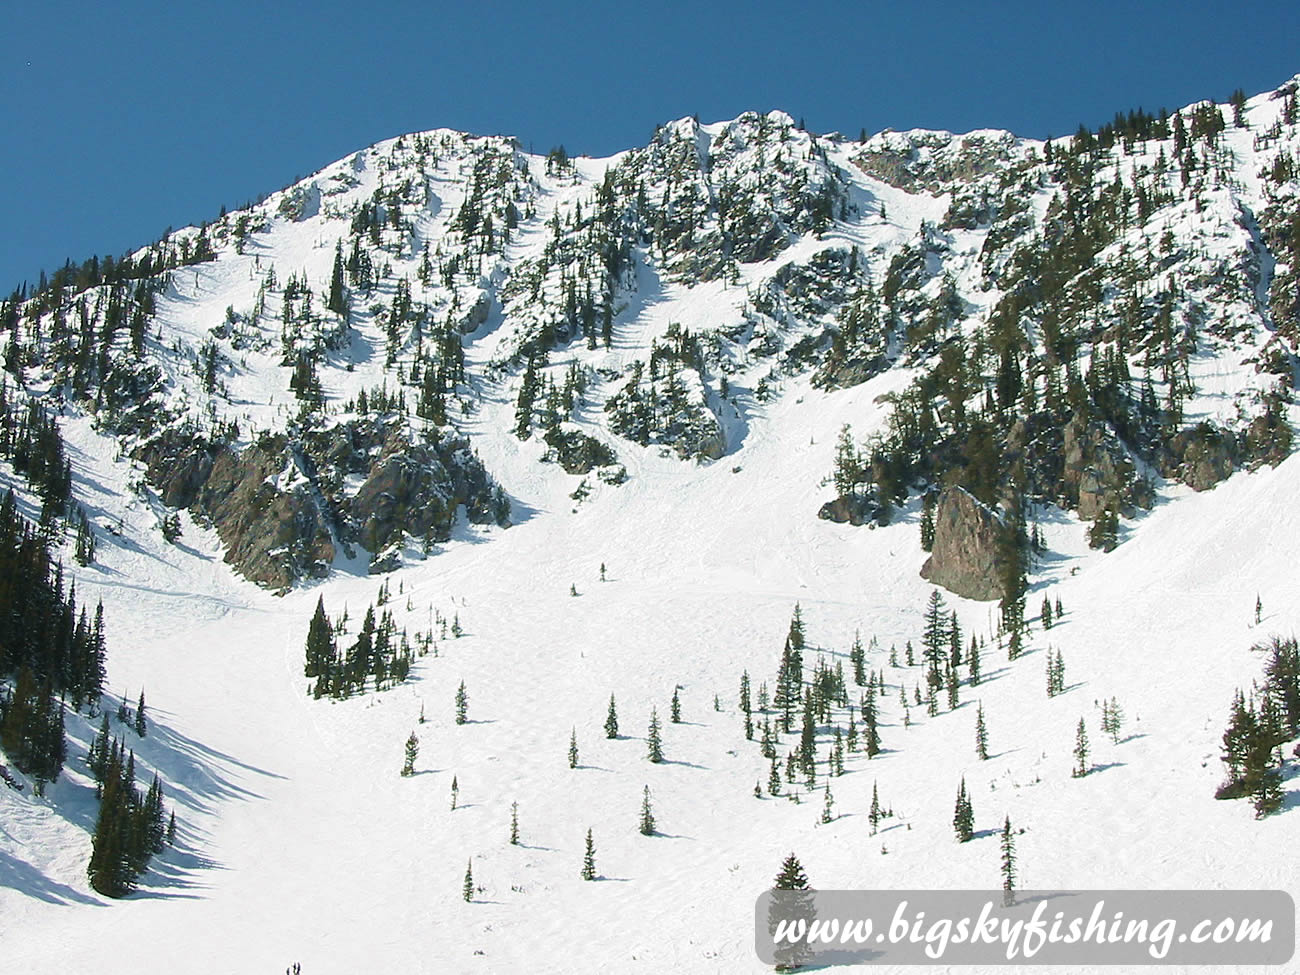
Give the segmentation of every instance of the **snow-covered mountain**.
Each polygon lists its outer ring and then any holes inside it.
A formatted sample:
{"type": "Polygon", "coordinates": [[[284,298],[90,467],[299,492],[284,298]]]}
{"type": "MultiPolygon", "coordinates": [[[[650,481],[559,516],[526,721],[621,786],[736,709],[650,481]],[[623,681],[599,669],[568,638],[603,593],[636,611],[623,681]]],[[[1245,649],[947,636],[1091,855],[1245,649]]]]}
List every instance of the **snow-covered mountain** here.
{"type": "Polygon", "coordinates": [[[1298,888],[1282,850],[1297,837],[1289,758],[1281,812],[1256,820],[1250,800],[1215,801],[1233,692],[1264,683],[1263,641],[1295,632],[1291,568],[1300,467],[1291,447],[1300,321],[1300,75],[1274,92],[1152,116],[1134,112],[1050,145],[1000,132],[886,132],[861,140],[803,132],[783,113],[665,124],[648,146],[603,159],[527,155],[513,141],[437,130],[380,142],[244,209],[122,257],[69,265],[0,305],[7,413],[0,474],[30,521],[40,521],[42,490],[17,444],[27,408],[56,416],[72,474],[71,509],[95,538],[94,555],[66,568],[82,606],[104,602],[111,729],[133,749],[138,782],[158,771],[178,833],[123,900],[103,898],[86,880],[99,803],[86,758],[102,719],[68,706],[65,767],[39,798],[22,772],[0,798],[0,951],[21,970],[54,971],[142,946],[173,970],[428,971],[761,971],[752,943],[753,902],[794,849],[816,887],[999,887],[998,826],[1016,824],[1022,887],[1298,888]],[[806,634],[801,677],[823,697],[813,775],[784,775],[800,716],[768,759],[760,750],[796,605],[806,634]],[[925,704],[926,560],[961,633],[955,691],[925,704]],[[856,637],[875,681],[881,753],[834,756],[835,735],[862,731],[864,694],[850,653],[856,637]],[[305,647],[317,601],[334,622],[338,659],[314,669],[305,647]],[[963,776],[973,801],[976,838],[954,842],[951,805],[963,776]],[[151,724],[144,738],[112,716],[145,689],[151,724]],[[390,654],[354,652],[370,606],[390,654]],[[1091,734],[1091,774],[1072,777],[1079,718],[1091,734]],[[646,759],[652,708],[661,720],[665,762],[646,759]],[[1126,718],[1114,742],[1099,722],[1113,698],[1126,718]],[[1062,693],[1046,694],[1048,660],[1066,661],[1062,693]],[[397,774],[410,733],[420,740],[413,777],[397,774]],[[988,723],[989,758],[975,756],[976,707],[988,723]],[[578,876],[591,828],[599,882],[578,876]],[[647,785],[659,832],[637,831],[647,785]],[[969,675],[970,640],[981,646],[982,680],[969,675]],[[873,790],[892,816],[869,823],[873,790]],[[603,730],[613,694],[620,736],[603,730]],[[740,707],[747,674],[752,739],[740,707]]]}

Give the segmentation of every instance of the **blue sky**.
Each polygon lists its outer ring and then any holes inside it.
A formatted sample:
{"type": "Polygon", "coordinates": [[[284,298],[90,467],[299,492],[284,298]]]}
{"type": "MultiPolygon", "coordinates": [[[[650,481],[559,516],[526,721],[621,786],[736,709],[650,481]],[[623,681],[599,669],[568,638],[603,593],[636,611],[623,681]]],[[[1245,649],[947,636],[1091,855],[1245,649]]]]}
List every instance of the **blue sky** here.
{"type": "Polygon", "coordinates": [[[645,142],[657,123],[693,113],[710,122],[751,109],[783,108],[814,131],[873,132],[886,127],[1007,128],[1026,136],[1064,135],[1138,105],[1149,110],[1276,87],[1300,70],[1300,3],[1090,3],[804,2],[661,0],[655,3],[389,2],[373,14],[357,4],[125,0],[116,4],[44,0],[7,10],[5,56],[0,61],[0,138],[5,164],[0,184],[0,290],[72,259],[124,251],[157,239],[167,227],[196,223],[286,184],[356,149],[400,132],[445,126],[476,132],[513,134],[539,152],[561,143],[572,153],[602,155],[645,142]]]}

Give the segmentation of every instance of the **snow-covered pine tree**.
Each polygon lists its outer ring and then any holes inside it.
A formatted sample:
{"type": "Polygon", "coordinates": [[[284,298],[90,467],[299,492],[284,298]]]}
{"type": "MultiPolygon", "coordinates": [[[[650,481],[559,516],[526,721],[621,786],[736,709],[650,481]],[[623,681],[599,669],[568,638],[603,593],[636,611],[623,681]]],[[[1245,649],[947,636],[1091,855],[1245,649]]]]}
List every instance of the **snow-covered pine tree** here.
{"type": "Polygon", "coordinates": [[[882,812],[878,796],[877,782],[873,781],[872,799],[869,811],[869,821],[871,825],[871,834],[876,835],[882,816],[882,812]]]}
{"type": "Polygon", "coordinates": [[[1076,736],[1076,741],[1073,752],[1075,762],[1075,766],[1072,773],[1073,777],[1082,777],[1087,775],[1091,767],[1089,763],[1089,746],[1084,718],[1080,717],[1077,727],[1076,736]]]}
{"type": "Polygon", "coordinates": [[[1016,888],[1016,857],[1013,833],[1008,815],[1005,819],[1000,841],[1001,859],[1001,869],[1003,884],[1003,898],[1005,906],[1014,903],[1014,892],[1016,888]]]}
{"type": "Polygon", "coordinates": [[[865,674],[865,652],[861,641],[859,632],[855,630],[855,636],[850,652],[850,659],[853,670],[853,680],[856,685],[862,686],[866,683],[865,674]]]}
{"type": "Polygon", "coordinates": [[[657,714],[657,709],[652,707],[647,736],[648,754],[649,761],[653,763],[662,763],[664,759],[660,729],[660,724],[657,714]]]}
{"type": "Polygon", "coordinates": [[[454,774],[450,792],[450,807],[453,812],[457,808],[459,793],[458,779],[454,774]]]}
{"type": "Polygon", "coordinates": [[[472,857],[467,863],[466,871],[464,875],[462,887],[462,893],[463,899],[467,902],[471,902],[473,898],[474,888],[474,884],[472,872],[472,857]]]}
{"type": "Polygon", "coordinates": [[[145,695],[143,689],[141,689],[134,717],[134,727],[137,733],[141,737],[145,737],[147,733],[147,725],[145,701],[145,695]]]}
{"type": "Polygon", "coordinates": [[[978,686],[981,679],[981,672],[980,668],[981,664],[979,645],[973,633],[967,656],[967,661],[969,676],[969,682],[971,686],[978,686]]]}
{"type": "Polygon", "coordinates": [[[568,748],[568,763],[570,768],[574,769],[578,767],[579,759],[579,753],[576,738],[576,725],[571,729],[571,736],[568,748]]]}
{"type": "Polygon", "coordinates": [[[833,821],[834,817],[834,802],[830,787],[829,780],[825,786],[824,795],[824,802],[820,820],[822,824],[827,824],[833,821]]]}
{"type": "Polygon", "coordinates": [[[973,813],[963,776],[961,780],[957,797],[953,823],[958,842],[963,843],[967,842],[973,837],[973,813]]]}
{"type": "Polygon", "coordinates": [[[977,757],[982,761],[988,759],[988,737],[983,714],[982,705],[981,701],[977,707],[977,711],[975,731],[975,744],[977,757]]]}
{"type": "Polygon", "coordinates": [[[586,835],[585,849],[581,874],[581,878],[586,881],[594,881],[596,878],[596,872],[595,851],[592,830],[589,828],[586,835]]]}
{"type": "Polygon", "coordinates": [[[405,743],[405,756],[403,765],[401,769],[401,776],[406,777],[413,775],[414,771],[414,764],[418,755],[419,747],[419,740],[414,731],[412,731],[405,743]]]}
{"type": "Polygon", "coordinates": [[[644,786],[639,825],[639,831],[642,835],[649,836],[654,835],[656,828],[651,802],[651,793],[648,784],[644,786]]]}
{"type": "Polygon", "coordinates": [[[463,679],[459,685],[455,698],[455,723],[461,726],[467,722],[468,704],[468,698],[465,684],[463,679]]]}
{"type": "Polygon", "coordinates": [[[739,708],[743,713],[747,714],[751,713],[750,679],[747,670],[742,672],[739,689],[739,708]]]}
{"type": "Polygon", "coordinates": [[[513,801],[511,807],[511,816],[509,840],[511,845],[519,845],[520,839],[518,816],[518,801],[513,801]]]}
{"type": "Polygon", "coordinates": [[[618,739],[618,721],[614,694],[611,694],[604,725],[604,729],[607,739],[618,739]]]}
{"type": "MultiPolygon", "coordinates": [[[[679,694],[679,688],[675,686],[670,704],[670,719],[672,723],[681,723],[681,708],[679,694]]],[[[752,732],[746,738],[752,737],[752,732]]]]}
{"type": "Polygon", "coordinates": [[[775,797],[780,795],[781,791],[781,778],[779,764],[778,760],[773,755],[770,766],[768,782],[768,791],[771,796],[775,797]]]}

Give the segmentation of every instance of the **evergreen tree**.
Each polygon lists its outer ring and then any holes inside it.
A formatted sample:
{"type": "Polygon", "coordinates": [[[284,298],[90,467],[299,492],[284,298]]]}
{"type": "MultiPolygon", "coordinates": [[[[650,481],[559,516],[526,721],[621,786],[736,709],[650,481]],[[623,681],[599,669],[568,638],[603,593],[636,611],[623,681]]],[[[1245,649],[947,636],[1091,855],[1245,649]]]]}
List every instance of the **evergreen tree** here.
{"type": "Polygon", "coordinates": [[[988,759],[988,738],[986,730],[981,702],[977,708],[975,735],[976,753],[977,757],[982,761],[988,759]]]}
{"type": "Polygon", "coordinates": [[[771,760],[768,783],[768,791],[771,796],[775,797],[780,795],[781,789],[781,778],[778,760],[773,756],[771,760]]]}
{"type": "Polygon", "coordinates": [[[511,808],[510,837],[509,841],[511,845],[519,845],[520,839],[518,817],[518,801],[513,801],[511,808]]]}
{"type": "Polygon", "coordinates": [[[865,670],[865,653],[859,634],[855,631],[855,638],[850,651],[850,659],[852,666],[854,683],[858,686],[862,686],[866,683],[865,670]]]}
{"type": "Polygon", "coordinates": [[[955,666],[950,664],[947,669],[946,679],[947,703],[949,710],[955,710],[958,706],[959,702],[958,691],[958,680],[955,666]]]}
{"type": "Polygon", "coordinates": [[[323,603],[323,597],[320,597],[314,614],[310,623],[305,649],[305,659],[304,672],[306,677],[319,677],[328,674],[335,662],[336,650],[331,627],[323,603]]]}
{"type": "Polygon", "coordinates": [[[652,708],[647,737],[648,747],[648,758],[653,763],[662,763],[664,759],[660,734],[660,725],[656,709],[652,708]]]}
{"type": "Polygon", "coordinates": [[[1102,727],[1103,733],[1110,735],[1113,744],[1117,744],[1119,734],[1122,728],[1123,720],[1123,714],[1116,698],[1113,697],[1107,701],[1103,701],[1103,708],[1102,727]]]}
{"type": "Polygon", "coordinates": [[[805,692],[805,700],[799,752],[799,765],[806,773],[813,768],[815,760],[815,740],[816,730],[811,688],[805,692]]]}
{"type": "Polygon", "coordinates": [[[1053,621],[1052,616],[1052,607],[1048,597],[1044,595],[1040,613],[1041,622],[1044,630],[1050,629],[1053,621]]]}
{"type": "Polygon", "coordinates": [[[874,694],[869,693],[864,698],[862,704],[864,749],[869,759],[874,757],[881,751],[881,742],[877,727],[878,719],[874,694]]]}
{"type": "Polygon", "coordinates": [[[468,699],[464,681],[461,681],[457,690],[455,700],[455,720],[456,724],[461,725],[465,724],[467,720],[467,713],[468,699]]]}
{"type": "Polygon", "coordinates": [[[969,675],[969,682],[971,686],[978,686],[981,679],[981,669],[980,649],[978,644],[974,635],[972,635],[971,645],[968,651],[967,660],[969,675]]]}
{"type": "Polygon", "coordinates": [[[929,599],[925,618],[926,622],[923,637],[923,657],[928,664],[927,681],[932,688],[936,688],[942,684],[941,672],[947,661],[945,656],[948,640],[948,621],[943,601],[937,589],[932,589],[929,599]]]}
{"type": "Polygon", "coordinates": [[[868,817],[870,822],[872,835],[877,834],[879,822],[882,818],[882,812],[878,797],[877,782],[873,781],[872,799],[868,817]]]}
{"type": "Polygon", "coordinates": [[[454,775],[451,785],[450,796],[450,808],[452,812],[457,808],[459,793],[458,778],[454,775]]]}
{"type": "Polygon", "coordinates": [[[672,723],[681,723],[681,709],[679,697],[679,690],[675,686],[670,705],[670,719],[672,723]]]}
{"type": "Polygon", "coordinates": [[[961,780],[957,797],[953,823],[958,842],[963,843],[968,842],[973,836],[973,813],[963,776],[961,780]]]}
{"type": "Polygon", "coordinates": [[[1075,760],[1075,767],[1072,773],[1073,777],[1082,777],[1088,774],[1090,767],[1088,758],[1089,752],[1089,746],[1084,719],[1081,717],[1077,726],[1076,741],[1073,752],[1075,760]]]}
{"type": "Polygon", "coordinates": [[[1014,903],[1014,891],[1016,887],[1016,860],[1014,842],[1009,816],[1006,816],[1001,834],[1000,846],[1001,850],[1001,869],[1003,881],[1004,904],[1009,905],[1014,903]]]}
{"type": "Polygon", "coordinates": [[[147,732],[147,725],[144,690],[142,689],[140,693],[134,717],[134,727],[137,733],[141,737],[145,737],[147,732]]]}
{"type": "MultiPolygon", "coordinates": [[[[815,917],[808,878],[795,854],[791,853],[783,862],[773,882],[773,888],[778,891],[808,892],[782,896],[781,900],[773,904],[768,920],[769,929],[774,932],[779,918],[796,924],[802,920],[805,925],[815,917]]],[[[799,967],[809,959],[810,951],[806,942],[797,941],[793,943],[783,942],[777,946],[776,971],[788,971],[799,967]]]]}
{"type": "Polygon", "coordinates": [[[474,891],[474,884],[472,872],[472,858],[467,861],[467,866],[463,881],[462,890],[463,899],[467,902],[472,902],[474,891]]]}
{"type": "Polygon", "coordinates": [[[581,877],[584,881],[594,881],[596,877],[595,852],[592,830],[589,828],[586,835],[585,849],[581,877]]]}
{"type": "Polygon", "coordinates": [[[824,802],[820,820],[823,824],[827,824],[833,821],[834,817],[833,810],[834,803],[829,782],[825,785],[824,798],[824,802]]]}
{"type": "Polygon", "coordinates": [[[746,669],[742,674],[739,691],[739,709],[746,714],[751,714],[750,678],[746,669]]]}
{"type": "Polygon", "coordinates": [[[642,835],[649,836],[654,835],[656,827],[651,804],[651,793],[648,784],[644,786],[640,817],[639,830],[642,835]]]}
{"type": "Polygon", "coordinates": [[[408,777],[414,774],[414,764],[418,756],[419,748],[419,740],[413,730],[408,737],[405,744],[405,757],[401,772],[401,776],[408,777]]]}
{"type": "Polygon", "coordinates": [[[576,739],[576,726],[571,729],[571,736],[568,749],[568,761],[570,769],[574,769],[578,767],[579,759],[578,745],[576,739]]]}
{"type": "Polygon", "coordinates": [[[604,725],[604,729],[607,739],[618,739],[618,722],[614,695],[611,693],[607,714],[604,725]]]}

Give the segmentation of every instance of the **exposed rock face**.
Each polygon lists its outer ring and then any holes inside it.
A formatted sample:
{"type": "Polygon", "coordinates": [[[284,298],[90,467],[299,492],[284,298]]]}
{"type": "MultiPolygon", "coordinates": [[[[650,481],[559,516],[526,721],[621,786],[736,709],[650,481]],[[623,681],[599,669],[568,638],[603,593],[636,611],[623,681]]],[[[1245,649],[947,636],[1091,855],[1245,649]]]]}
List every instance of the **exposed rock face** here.
{"type": "Polygon", "coordinates": [[[1169,443],[1169,454],[1163,467],[1164,475],[1174,477],[1197,491],[1207,490],[1228,477],[1235,468],[1238,452],[1235,437],[1206,422],[1195,427],[1181,431],[1169,443]]]}
{"type": "MultiPolygon", "coordinates": [[[[508,525],[509,503],[461,437],[414,439],[403,422],[364,418],[302,435],[292,441],[282,435],[266,436],[241,450],[172,430],[139,447],[132,455],[146,465],[147,475],[167,505],[186,508],[213,523],[227,550],[226,559],[249,579],[275,589],[286,589],[301,577],[324,575],[339,547],[357,543],[377,557],[407,535],[431,541],[448,539],[457,508],[464,503],[471,522],[508,525]]],[[[390,552],[376,564],[396,567],[390,552]]]]}
{"type": "Polygon", "coordinates": [[[922,577],[960,596],[978,600],[998,599],[1002,597],[1002,553],[1007,550],[1008,528],[993,510],[982,504],[961,487],[947,487],[940,495],[935,516],[935,533],[931,555],[921,569],[922,577]]]}
{"type": "Polygon", "coordinates": [[[1063,464],[1062,479],[1068,503],[1076,507],[1080,518],[1084,520],[1095,520],[1110,508],[1131,515],[1135,499],[1140,505],[1145,499],[1136,496],[1134,467],[1118,437],[1104,424],[1098,421],[1087,421],[1077,414],[1063,428],[1063,464]]]}
{"type": "Polygon", "coordinates": [[[841,495],[833,500],[822,505],[818,512],[819,518],[837,523],[847,523],[858,527],[881,519],[881,510],[874,502],[860,494],[841,495]]]}

